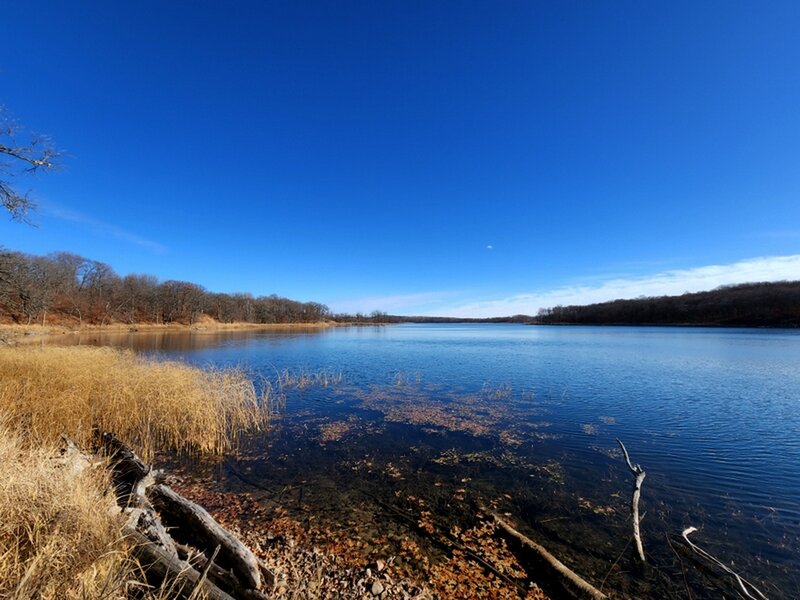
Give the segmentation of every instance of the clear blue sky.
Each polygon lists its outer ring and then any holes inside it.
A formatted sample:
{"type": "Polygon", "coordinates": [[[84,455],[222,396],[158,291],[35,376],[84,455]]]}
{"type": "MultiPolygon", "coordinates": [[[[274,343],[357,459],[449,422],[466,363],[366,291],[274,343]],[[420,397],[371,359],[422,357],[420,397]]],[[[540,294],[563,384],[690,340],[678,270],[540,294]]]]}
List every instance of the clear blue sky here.
{"type": "Polygon", "coordinates": [[[63,249],[110,263],[118,273],[141,272],[197,282],[214,291],[248,291],[324,302],[336,310],[382,310],[410,314],[501,314],[534,310],[543,303],[696,289],[744,279],[800,278],[800,12],[799,2],[462,2],[212,2],[10,2],[1,11],[0,102],[24,125],[50,135],[67,154],[60,172],[18,180],[40,203],[36,229],[0,218],[0,245],[37,254],[63,249]]]}

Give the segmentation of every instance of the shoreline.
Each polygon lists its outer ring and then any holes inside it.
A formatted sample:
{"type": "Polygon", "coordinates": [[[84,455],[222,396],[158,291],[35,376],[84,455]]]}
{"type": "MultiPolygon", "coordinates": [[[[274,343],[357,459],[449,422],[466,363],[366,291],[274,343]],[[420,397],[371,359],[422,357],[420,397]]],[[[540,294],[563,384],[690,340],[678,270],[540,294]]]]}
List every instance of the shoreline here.
{"type": "Polygon", "coordinates": [[[248,323],[244,322],[224,323],[204,321],[193,324],[172,323],[166,324],[144,323],[113,323],[104,325],[84,324],[79,326],[65,325],[40,325],[0,324],[0,342],[16,343],[49,337],[88,334],[125,334],[162,332],[203,333],[213,333],[225,331],[275,331],[299,329],[316,330],[339,327],[385,326],[383,323],[367,323],[326,321],[305,323],[248,323]]]}

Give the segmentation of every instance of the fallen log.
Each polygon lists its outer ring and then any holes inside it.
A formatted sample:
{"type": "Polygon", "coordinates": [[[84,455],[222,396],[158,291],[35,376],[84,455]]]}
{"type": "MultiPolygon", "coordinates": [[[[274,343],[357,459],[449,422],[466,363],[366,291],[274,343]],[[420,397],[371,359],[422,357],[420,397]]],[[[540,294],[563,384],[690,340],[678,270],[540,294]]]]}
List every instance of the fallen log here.
{"type": "Polygon", "coordinates": [[[142,573],[148,583],[158,590],[166,592],[167,597],[185,600],[190,600],[199,597],[209,600],[235,600],[235,598],[222,590],[187,563],[169,555],[163,548],[149,540],[143,535],[135,531],[129,531],[128,538],[132,543],[132,553],[139,562],[142,573]]]}
{"type": "MultiPolygon", "coordinates": [[[[239,540],[215,521],[202,507],[184,498],[165,485],[156,484],[152,468],[141,460],[133,450],[112,434],[97,432],[93,450],[108,457],[117,504],[116,510],[128,515],[122,533],[133,543],[132,554],[139,562],[142,574],[149,584],[167,593],[170,597],[194,600],[200,597],[216,600],[265,600],[268,596],[258,590],[264,580],[271,587],[276,579],[271,571],[239,540]],[[182,540],[198,548],[202,552],[192,554],[192,565],[179,557],[179,547],[186,558],[190,552],[173,538],[164,525],[170,525],[182,540]],[[217,552],[230,571],[215,563],[217,552]],[[211,558],[201,553],[216,548],[211,558]]],[[[95,463],[72,442],[62,435],[64,446],[57,460],[77,475],[87,467],[106,464],[102,460],[95,463]]]]}
{"type": "Polygon", "coordinates": [[[202,549],[220,547],[219,554],[220,563],[231,568],[246,586],[256,590],[261,588],[262,579],[258,561],[250,549],[215,521],[205,509],[178,494],[163,483],[147,487],[146,495],[167,526],[172,528],[172,538],[202,549]]]}
{"type": "Polygon", "coordinates": [[[152,479],[148,478],[152,469],[140,459],[133,450],[112,433],[98,431],[95,435],[95,449],[109,458],[115,492],[120,506],[137,506],[144,494],[144,487],[152,483],[152,479]]]}
{"type": "Polygon", "coordinates": [[[152,542],[162,547],[167,554],[174,558],[178,558],[178,554],[175,543],[155,512],[150,508],[127,508],[128,519],[122,531],[127,534],[134,531],[139,533],[152,542]]]}
{"type": "Polygon", "coordinates": [[[75,443],[65,435],[61,434],[62,444],[59,455],[56,460],[64,467],[68,469],[73,475],[78,475],[88,468],[100,463],[92,463],[91,459],[77,447],[75,443]]]}
{"type": "MultiPolygon", "coordinates": [[[[179,556],[197,570],[207,574],[208,579],[237,598],[244,600],[268,600],[269,596],[262,591],[246,588],[233,571],[224,569],[203,554],[188,546],[181,544],[176,544],[179,556]]],[[[267,587],[274,585],[274,579],[270,580],[265,576],[267,587]]]]}
{"type": "Polygon", "coordinates": [[[592,600],[606,600],[608,596],[590,584],[556,558],[545,548],[532,540],[515,529],[497,514],[492,513],[499,532],[520,551],[529,554],[537,564],[545,567],[549,572],[550,578],[560,586],[561,592],[569,598],[592,600]]]}

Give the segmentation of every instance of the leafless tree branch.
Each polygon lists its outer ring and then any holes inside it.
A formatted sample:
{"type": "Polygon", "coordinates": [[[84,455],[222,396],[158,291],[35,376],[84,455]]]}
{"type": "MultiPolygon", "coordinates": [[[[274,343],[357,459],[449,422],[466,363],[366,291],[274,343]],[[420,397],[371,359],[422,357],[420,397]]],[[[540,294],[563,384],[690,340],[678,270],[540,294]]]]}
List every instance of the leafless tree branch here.
{"type": "Polygon", "coordinates": [[[54,169],[61,154],[54,146],[49,138],[21,129],[0,106],[0,172],[4,177],[0,181],[0,202],[14,220],[26,222],[29,214],[36,208],[35,204],[26,193],[18,192],[8,179],[22,174],[30,174],[40,170],[49,170],[54,169]]]}

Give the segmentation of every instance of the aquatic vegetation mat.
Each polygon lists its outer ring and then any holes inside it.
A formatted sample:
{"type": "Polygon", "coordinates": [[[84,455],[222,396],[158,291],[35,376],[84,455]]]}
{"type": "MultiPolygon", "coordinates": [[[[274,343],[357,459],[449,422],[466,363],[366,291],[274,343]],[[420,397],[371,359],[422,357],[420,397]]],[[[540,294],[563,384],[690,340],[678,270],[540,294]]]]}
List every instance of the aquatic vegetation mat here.
{"type": "MultiPolygon", "coordinates": [[[[664,476],[650,468],[642,499],[648,568],[639,568],[630,548],[630,479],[613,435],[620,430],[615,416],[600,413],[592,420],[565,423],[558,413],[569,399],[564,395],[539,397],[504,386],[487,386],[474,392],[453,390],[404,376],[386,384],[361,387],[344,384],[288,390],[285,416],[266,439],[257,440],[237,461],[225,461],[216,477],[223,492],[251,494],[263,513],[275,552],[283,539],[319,552],[312,560],[329,568],[355,569],[342,579],[358,583],[369,595],[378,563],[393,581],[413,582],[417,589],[440,597],[519,597],[547,592],[541,573],[528,572],[501,548],[484,543],[488,531],[483,506],[513,521],[591,583],[618,597],[684,599],[688,585],[694,598],[713,598],[732,589],[712,574],[687,565],[691,562],[671,537],[676,554],[666,540],[680,531],[680,515],[689,513],[712,531],[724,531],[725,523],[746,515],[710,514],[700,506],[690,506],[664,476]],[[320,555],[336,554],[336,567],[320,555]]],[[[749,578],[765,583],[758,557],[748,556],[744,546],[722,544],[734,560],[746,562],[749,578]]],[[[777,587],[767,585],[770,598],[790,598],[777,587]]],[[[380,580],[380,589],[389,590],[388,580],[380,580]]]]}

